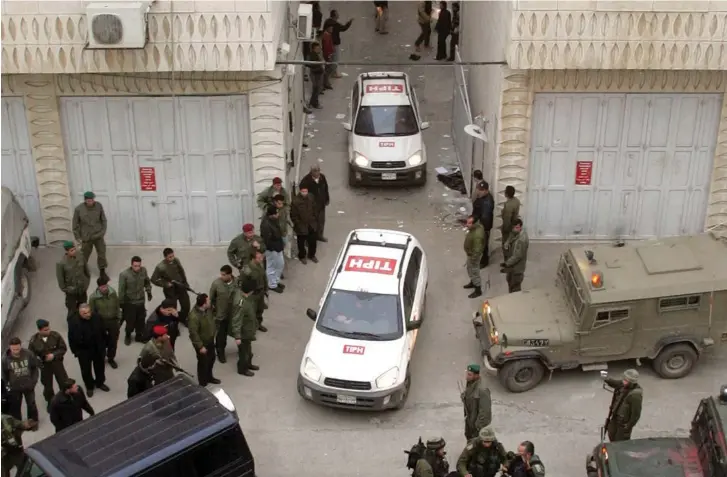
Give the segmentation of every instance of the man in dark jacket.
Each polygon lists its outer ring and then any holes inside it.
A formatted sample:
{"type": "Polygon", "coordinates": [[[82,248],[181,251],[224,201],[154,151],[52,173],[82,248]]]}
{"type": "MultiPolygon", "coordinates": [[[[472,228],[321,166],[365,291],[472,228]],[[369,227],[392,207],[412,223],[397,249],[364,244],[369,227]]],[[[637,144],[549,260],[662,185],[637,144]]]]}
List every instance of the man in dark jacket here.
{"type": "Polygon", "coordinates": [[[452,19],[451,14],[447,8],[447,1],[440,1],[440,10],[438,19],[434,29],[438,35],[436,60],[447,60],[447,45],[446,41],[452,30],[452,19]]]}
{"type": "MultiPolygon", "coordinates": [[[[8,387],[8,400],[7,413],[17,419],[22,420],[22,402],[25,398],[28,419],[38,423],[38,411],[35,396],[35,387],[38,381],[40,364],[33,352],[23,348],[19,338],[13,337],[10,341],[9,348],[2,360],[2,380],[8,387]]],[[[37,423],[33,429],[37,430],[37,423]]]]}
{"type": "Polygon", "coordinates": [[[534,444],[529,441],[524,441],[519,445],[517,455],[511,456],[513,457],[510,461],[507,467],[507,474],[511,477],[545,477],[545,469],[543,464],[539,457],[534,452],[534,444]]]}
{"type": "Polygon", "coordinates": [[[146,335],[148,341],[154,337],[153,328],[158,325],[166,327],[172,349],[174,349],[176,341],[179,335],[179,321],[176,301],[172,299],[166,298],[149,316],[146,325],[146,335]]]}
{"type": "Polygon", "coordinates": [[[337,64],[340,59],[340,52],[341,38],[340,33],[349,29],[354,19],[349,19],[349,21],[344,24],[339,23],[339,15],[336,9],[330,11],[330,16],[324,23],[323,30],[326,30],[328,24],[332,26],[331,34],[332,33],[334,47],[333,60],[336,64],[333,65],[332,77],[340,78],[341,76],[337,68],[338,68],[337,64]]]}
{"type": "Polygon", "coordinates": [[[313,198],[310,196],[308,188],[302,181],[299,190],[299,194],[293,199],[291,207],[291,219],[297,239],[298,257],[302,264],[306,264],[308,258],[315,263],[319,262],[316,257],[317,245],[317,233],[316,231],[318,222],[316,217],[317,211],[316,205],[313,198]]]}
{"type": "Polygon", "coordinates": [[[184,268],[180,260],[175,257],[174,251],[170,248],[164,248],[163,253],[164,259],[156,267],[151,278],[151,282],[155,285],[163,288],[164,295],[166,299],[172,299],[179,303],[180,307],[179,316],[179,323],[186,325],[188,315],[191,305],[188,293],[189,286],[184,268]]]}
{"type": "Polygon", "coordinates": [[[389,1],[374,1],[374,5],[376,9],[376,24],[375,31],[381,34],[388,34],[389,1]]]}
{"type": "Polygon", "coordinates": [[[30,338],[28,349],[37,357],[38,361],[42,364],[40,372],[40,381],[43,387],[43,395],[46,401],[47,407],[55,394],[53,383],[54,377],[59,387],[59,389],[68,376],[64,366],[64,358],[67,351],[67,345],[61,334],[54,330],[51,331],[48,320],[40,319],[36,321],[38,332],[30,338]]]}
{"type": "Polygon", "coordinates": [[[300,183],[300,189],[305,187],[313,198],[316,206],[316,219],[317,223],[315,228],[318,241],[325,242],[329,240],[324,236],[325,220],[325,209],[330,203],[329,187],[325,175],[321,173],[320,166],[315,163],[310,169],[310,173],[303,177],[300,183]]]}
{"type": "Polygon", "coordinates": [[[55,427],[56,433],[61,431],[83,420],[83,411],[85,411],[91,416],[95,415],[95,411],[89,403],[83,390],[73,379],[66,379],[61,387],[60,391],[52,399],[49,412],[51,421],[55,427]]]}
{"type": "Polygon", "coordinates": [[[310,61],[321,62],[320,64],[309,64],[308,67],[310,71],[311,85],[311,95],[308,103],[311,108],[322,109],[319,102],[319,97],[323,91],[324,87],[324,83],[325,67],[322,63],[324,60],[320,43],[316,42],[311,43],[310,61]]]}
{"type": "Polygon", "coordinates": [[[203,293],[197,296],[195,306],[190,313],[189,326],[189,335],[197,357],[197,377],[200,386],[206,386],[209,384],[221,384],[220,380],[214,377],[213,372],[213,368],[215,361],[215,335],[216,327],[215,318],[208,295],[203,293]]]}
{"type": "Polygon", "coordinates": [[[480,262],[480,269],[487,267],[489,263],[489,249],[490,233],[493,226],[494,212],[495,203],[493,198],[489,191],[489,185],[486,181],[482,181],[477,184],[476,191],[476,197],[473,201],[473,209],[472,214],[478,222],[482,224],[485,232],[484,250],[480,262]]]}
{"type": "Polygon", "coordinates": [[[99,314],[93,313],[89,305],[84,303],[79,306],[78,312],[69,319],[69,330],[68,343],[71,350],[78,360],[82,377],[89,397],[93,396],[95,387],[106,392],[111,391],[105,383],[105,363],[106,337],[102,319],[99,314]]]}
{"type": "Polygon", "coordinates": [[[267,209],[266,214],[261,221],[260,232],[265,244],[266,274],[268,278],[269,290],[279,293],[282,293],[285,287],[280,281],[285,265],[283,252],[285,247],[283,237],[278,218],[279,211],[276,206],[272,206],[267,209]]]}
{"type": "Polygon", "coordinates": [[[455,61],[455,54],[459,39],[460,13],[460,6],[458,1],[452,4],[453,15],[452,13],[452,30],[449,49],[450,53],[449,56],[448,61],[455,61]]]}

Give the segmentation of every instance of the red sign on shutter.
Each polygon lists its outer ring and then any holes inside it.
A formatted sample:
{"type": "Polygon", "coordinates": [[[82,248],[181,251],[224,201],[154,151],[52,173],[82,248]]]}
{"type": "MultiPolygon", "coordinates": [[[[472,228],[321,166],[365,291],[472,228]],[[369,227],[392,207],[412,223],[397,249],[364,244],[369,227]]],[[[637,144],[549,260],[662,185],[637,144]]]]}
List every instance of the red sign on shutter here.
{"type": "Polygon", "coordinates": [[[592,177],[593,161],[577,161],[576,165],[575,184],[578,185],[591,185],[592,177]]]}
{"type": "Polygon", "coordinates": [[[141,191],[156,191],[157,189],[156,179],[155,172],[155,168],[151,167],[139,167],[140,181],[140,185],[141,191]]]}

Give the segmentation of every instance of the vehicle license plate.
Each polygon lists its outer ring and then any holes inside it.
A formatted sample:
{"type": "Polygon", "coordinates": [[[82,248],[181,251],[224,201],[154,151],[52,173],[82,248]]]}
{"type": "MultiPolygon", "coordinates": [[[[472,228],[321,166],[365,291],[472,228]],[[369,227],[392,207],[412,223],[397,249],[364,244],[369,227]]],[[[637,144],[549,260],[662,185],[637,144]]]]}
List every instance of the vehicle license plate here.
{"type": "Polygon", "coordinates": [[[340,395],[337,395],[337,402],[341,404],[355,405],[357,401],[356,397],[352,396],[342,395],[338,394],[340,395]]]}
{"type": "Polygon", "coordinates": [[[396,180],[397,176],[396,173],[382,173],[382,180],[396,180]]]}

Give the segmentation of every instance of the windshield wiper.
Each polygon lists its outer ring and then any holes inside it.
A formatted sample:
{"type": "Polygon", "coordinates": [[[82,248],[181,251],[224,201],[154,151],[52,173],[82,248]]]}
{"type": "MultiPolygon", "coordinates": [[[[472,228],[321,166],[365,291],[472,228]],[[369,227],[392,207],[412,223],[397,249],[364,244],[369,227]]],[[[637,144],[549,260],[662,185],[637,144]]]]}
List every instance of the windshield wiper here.
{"type": "Polygon", "coordinates": [[[379,335],[365,332],[354,331],[352,332],[340,332],[346,336],[351,336],[370,338],[376,340],[380,340],[383,338],[379,335]]]}
{"type": "Polygon", "coordinates": [[[336,329],[335,329],[321,324],[317,325],[322,329],[326,331],[335,336],[344,336],[347,334],[346,333],[336,329]]]}

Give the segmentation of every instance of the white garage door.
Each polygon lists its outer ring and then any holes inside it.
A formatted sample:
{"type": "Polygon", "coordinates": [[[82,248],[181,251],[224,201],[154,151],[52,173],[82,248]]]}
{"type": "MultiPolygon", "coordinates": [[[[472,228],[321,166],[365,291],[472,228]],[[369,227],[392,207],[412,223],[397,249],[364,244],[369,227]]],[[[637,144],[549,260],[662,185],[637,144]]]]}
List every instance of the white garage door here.
{"type": "Polygon", "coordinates": [[[23,99],[18,97],[7,97],[2,99],[2,134],[1,138],[2,148],[2,158],[1,167],[2,185],[9,188],[14,194],[30,219],[30,234],[39,237],[41,244],[45,243],[44,225],[39,201],[39,191],[37,185],[35,169],[32,155],[23,99]]]}
{"type": "Polygon", "coordinates": [[[526,224],[531,237],[545,239],[595,239],[663,237],[703,232],[722,98],[720,94],[536,94],[532,125],[533,129],[526,224]]]}
{"type": "Polygon", "coordinates": [[[247,97],[241,95],[204,97],[101,97],[63,98],[61,104],[62,117],[74,205],[81,202],[84,191],[93,190],[105,208],[109,222],[107,242],[113,244],[180,245],[213,245],[229,242],[239,231],[242,223],[252,220],[254,208],[247,97]],[[175,123],[177,148],[173,148],[175,123]],[[177,101],[175,121],[173,101],[177,101]]]}

